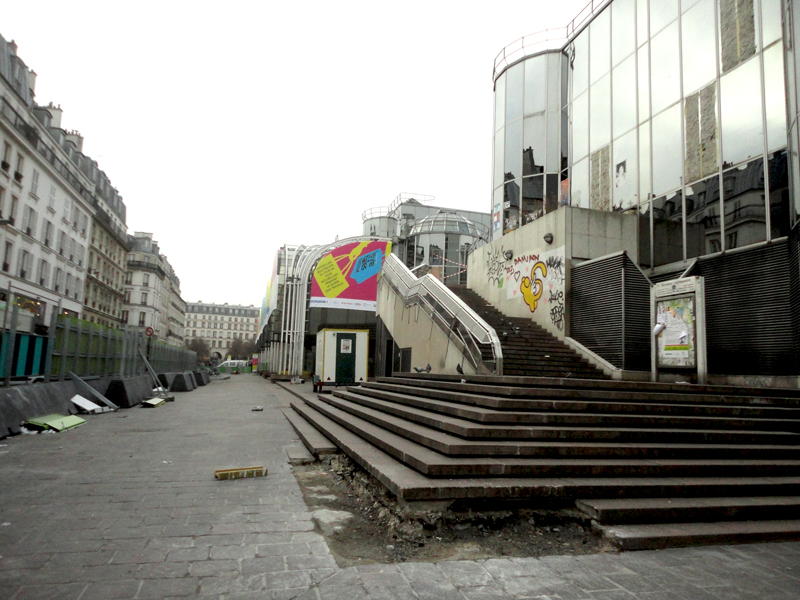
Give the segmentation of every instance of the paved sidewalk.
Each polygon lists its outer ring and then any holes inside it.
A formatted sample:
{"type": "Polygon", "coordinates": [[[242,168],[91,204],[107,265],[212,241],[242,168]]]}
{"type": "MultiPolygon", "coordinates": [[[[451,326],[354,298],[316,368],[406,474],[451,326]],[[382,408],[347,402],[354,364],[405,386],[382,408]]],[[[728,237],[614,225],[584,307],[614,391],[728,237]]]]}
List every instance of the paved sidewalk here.
{"type": "Polygon", "coordinates": [[[176,402],[154,409],[137,408],[88,418],[87,425],[61,434],[14,437],[0,441],[0,486],[0,600],[45,599],[112,600],[118,598],[157,599],[194,597],[225,600],[320,600],[401,599],[470,600],[528,598],[616,600],[793,599],[800,597],[800,542],[585,556],[360,566],[339,570],[322,537],[316,533],[283,449],[296,437],[280,411],[292,397],[285,391],[255,376],[242,375],[187,393],[176,394],[176,402]],[[261,464],[269,469],[268,477],[231,481],[214,481],[213,471],[220,468],[261,464]],[[264,405],[264,412],[250,412],[253,405],[264,405]]]}

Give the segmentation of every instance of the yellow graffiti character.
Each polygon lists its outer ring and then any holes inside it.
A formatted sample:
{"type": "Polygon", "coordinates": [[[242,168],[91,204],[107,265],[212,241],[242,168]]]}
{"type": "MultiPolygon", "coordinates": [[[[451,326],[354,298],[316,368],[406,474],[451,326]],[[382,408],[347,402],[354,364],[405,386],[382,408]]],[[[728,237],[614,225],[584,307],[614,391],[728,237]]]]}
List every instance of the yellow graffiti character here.
{"type": "Polygon", "coordinates": [[[533,281],[527,276],[522,278],[520,288],[524,301],[530,307],[531,313],[535,311],[538,305],[538,301],[542,295],[543,291],[543,284],[541,280],[535,277],[535,273],[536,269],[540,269],[543,278],[547,276],[547,266],[542,262],[538,262],[531,268],[531,276],[534,277],[533,281]]]}

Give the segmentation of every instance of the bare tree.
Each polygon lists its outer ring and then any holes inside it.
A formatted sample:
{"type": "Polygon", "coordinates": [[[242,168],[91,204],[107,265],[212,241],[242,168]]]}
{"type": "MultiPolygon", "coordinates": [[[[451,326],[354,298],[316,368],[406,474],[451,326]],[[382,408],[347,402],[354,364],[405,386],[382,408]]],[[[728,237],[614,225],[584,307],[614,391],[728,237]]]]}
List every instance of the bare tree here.
{"type": "Polygon", "coordinates": [[[207,361],[210,355],[210,350],[208,346],[205,341],[199,338],[193,338],[188,344],[188,349],[192,351],[196,352],[198,360],[203,361],[207,361]]]}

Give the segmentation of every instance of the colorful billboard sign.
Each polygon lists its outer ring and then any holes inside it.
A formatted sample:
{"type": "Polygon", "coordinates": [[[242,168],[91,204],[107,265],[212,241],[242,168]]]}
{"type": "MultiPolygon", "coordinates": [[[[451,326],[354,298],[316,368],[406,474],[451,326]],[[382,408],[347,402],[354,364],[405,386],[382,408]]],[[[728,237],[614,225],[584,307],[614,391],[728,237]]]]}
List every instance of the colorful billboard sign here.
{"type": "Polygon", "coordinates": [[[377,282],[384,258],[391,252],[391,242],[363,241],[344,245],[334,249],[319,260],[312,277],[310,307],[315,308],[334,308],[375,312],[377,295],[377,282]]]}

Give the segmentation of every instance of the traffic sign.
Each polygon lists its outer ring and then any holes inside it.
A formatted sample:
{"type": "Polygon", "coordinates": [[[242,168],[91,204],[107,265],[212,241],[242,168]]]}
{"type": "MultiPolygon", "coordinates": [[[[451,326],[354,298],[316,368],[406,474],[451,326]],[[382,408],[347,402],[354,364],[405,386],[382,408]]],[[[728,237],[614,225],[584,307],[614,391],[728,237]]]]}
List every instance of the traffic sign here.
{"type": "Polygon", "coordinates": [[[151,327],[147,327],[145,331],[146,336],[149,337],[153,336],[154,332],[154,329],[151,327]]]}

